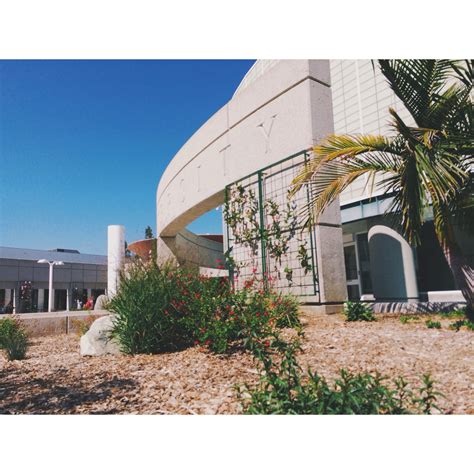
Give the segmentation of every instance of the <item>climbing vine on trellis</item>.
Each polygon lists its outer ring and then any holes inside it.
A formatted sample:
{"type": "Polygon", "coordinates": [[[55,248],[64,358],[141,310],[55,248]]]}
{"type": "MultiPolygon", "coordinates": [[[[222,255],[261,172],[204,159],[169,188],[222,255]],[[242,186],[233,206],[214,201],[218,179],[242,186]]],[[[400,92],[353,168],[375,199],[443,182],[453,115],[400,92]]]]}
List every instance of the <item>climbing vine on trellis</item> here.
{"type": "Polygon", "coordinates": [[[311,258],[306,247],[306,242],[304,241],[300,243],[298,250],[298,259],[300,262],[301,267],[304,269],[305,275],[309,273],[312,269],[311,258]]]}
{"type": "MultiPolygon", "coordinates": [[[[253,259],[257,258],[261,233],[260,225],[257,218],[259,210],[259,203],[254,191],[249,188],[245,188],[239,184],[232,186],[229,190],[229,195],[224,207],[224,217],[227,224],[232,231],[234,242],[250,249],[251,254],[253,259]]],[[[228,266],[238,273],[241,266],[228,253],[226,256],[228,266]]]]}
{"type": "MultiPolygon", "coordinates": [[[[265,227],[261,227],[259,221],[260,203],[255,193],[250,187],[246,188],[240,184],[236,184],[228,188],[228,194],[224,209],[224,218],[232,234],[235,244],[239,244],[250,249],[253,260],[257,257],[260,242],[264,245],[268,254],[274,261],[274,270],[279,278],[282,261],[282,257],[286,255],[289,249],[289,244],[292,238],[296,235],[298,223],[297,214],[297,205],[295,201],[288,197],[283,210],[279,204],[273,199],[268,199],[262,204],[268,221],[265,227]]],[[[297,258],[306,276],[312,269],[311,258],[306,247],[306,241],[299,240],[297,258]]],[[[235,262],[228,250],[226,257],[228,266],[238,273],[243,265],[235,262]]],[[[290,287],[293,282],[293,269],[286,265],[283,271],[290,287]]]]}
{"type": "Polygon", "coordinates": [[[226,262],[235,285],[242,287],[255,278],[257,274],[261,276],[265,285],[270,284],[273,288],[286,293],[291,288],[291,293],[298,296],[319,297],[319,286],[316,261],[315,230],[303,226],[300,220],[301,212],[311,205],[312,188],[304,187],[296,193],[288,193],[292,182],[298,175],[308,159],[307,149],[264,167],[226,187],[226,194],[223,215],[226,224],[227,240],[226,262]]]}

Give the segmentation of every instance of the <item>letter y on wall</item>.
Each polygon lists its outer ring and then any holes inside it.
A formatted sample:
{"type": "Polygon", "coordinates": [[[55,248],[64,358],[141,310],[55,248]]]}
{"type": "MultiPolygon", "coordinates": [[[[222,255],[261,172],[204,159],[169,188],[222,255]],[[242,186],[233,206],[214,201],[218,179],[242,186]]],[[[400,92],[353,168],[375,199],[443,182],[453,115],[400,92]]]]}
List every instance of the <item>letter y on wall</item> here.
{"type": "Polygon", "coordinates": [[[269,149],[269,139],[271,135],[272,130],[275,118],[277,117],[277,114],[270,116],[269,122],[270,122],[268,126],[266,128],[265,123],[268,121],[266,120],[258,125],[256,126],[261,129],[263,136],[264,134],[265,142],[265,153],[267,153],[269,149]]]}

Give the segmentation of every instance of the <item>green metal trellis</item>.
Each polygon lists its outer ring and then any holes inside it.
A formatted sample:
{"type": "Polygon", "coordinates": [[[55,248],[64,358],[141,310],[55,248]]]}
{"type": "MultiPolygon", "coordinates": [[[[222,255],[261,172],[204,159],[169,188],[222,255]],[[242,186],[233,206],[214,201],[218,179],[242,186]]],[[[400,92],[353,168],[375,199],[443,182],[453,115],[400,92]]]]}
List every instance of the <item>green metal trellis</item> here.
{"type": "Polygon", "coordinates": [[[309,205],[312,195],[312,191],[309,186],[303,187],[289,202],[288,197],[288,190],[292,181],[298,174],[309,158],[308,151],[304,150],[261,169],[227,186],[225,190],[226,206],[231,204],[232,191],[241,186],[246,192],[251,190],[256,197],[258,210],[258,245],[255,245],[256,253],[252,252],[250,246],[236,240],[231,227],[226,221],[226,242],[228,252],[235,264],[235,269],[231,275],[237,287],[243,285],[246,280],[256,274],[262,278],[266,284],[284,293],[289,293],[299,296],[312,296],[319,300],[319,293],[317,259],[315,244],[316,239],[315,230],[308,230],[299,224],[291,228],[286,221],[281,229],[281,234],[285,236],[288,248],[287,252],[281,257],[281,263],[270,253],[267,236],[272,237],[270,231],[272,219],[267,212],[265,204],[271,201],[277,204],[279,209],[285,209],[289,205],[293,206],[295,215],[309,205]],[[300,250],[302,245],[306,251],[306,268],[301,267],[300,250]],[[292,275],[290,280],[287,275],[292,275]]]}

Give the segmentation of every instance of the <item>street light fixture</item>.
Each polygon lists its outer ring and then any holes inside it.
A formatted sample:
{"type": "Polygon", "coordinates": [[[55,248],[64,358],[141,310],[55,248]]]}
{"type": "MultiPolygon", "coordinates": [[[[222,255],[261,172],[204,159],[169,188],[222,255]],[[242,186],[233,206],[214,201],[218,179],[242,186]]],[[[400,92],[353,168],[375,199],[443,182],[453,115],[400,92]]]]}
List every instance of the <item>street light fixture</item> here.
{"type": "Polygon", "coordinates": [[[49,284],[48,305],[48,312],[52,312],[53,296],[53,269],[54,265],[64,265],[64,262],[60,261],[49,261],[45,259],[41,259],[36,262],[39,263],[45,263],[49,264],[49,284]]]}

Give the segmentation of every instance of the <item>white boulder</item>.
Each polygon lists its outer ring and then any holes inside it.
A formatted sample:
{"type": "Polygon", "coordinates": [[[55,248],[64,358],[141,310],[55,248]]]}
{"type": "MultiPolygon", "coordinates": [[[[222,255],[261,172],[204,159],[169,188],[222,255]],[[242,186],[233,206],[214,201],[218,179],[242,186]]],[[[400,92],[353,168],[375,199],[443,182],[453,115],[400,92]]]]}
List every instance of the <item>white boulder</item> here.
{"type": "Polygon", "coordinates": [[[82,356],[97,356],[107,354],[119,354],[120,350],[116,341],[112,339],[110,334],[113,327],[113,315],[106,315],[95,320],[87,332],[81,337],[80,344],[80,352],[82,356]]]}

